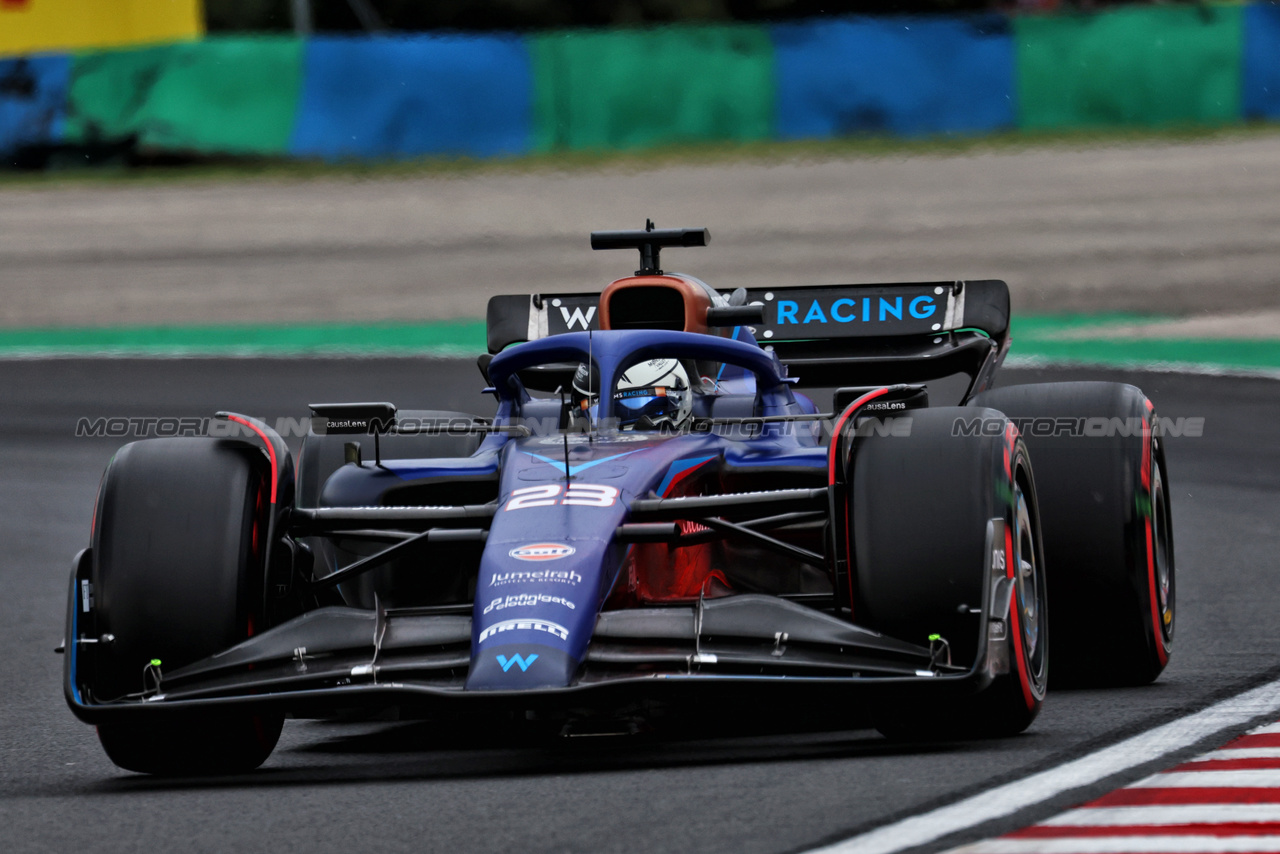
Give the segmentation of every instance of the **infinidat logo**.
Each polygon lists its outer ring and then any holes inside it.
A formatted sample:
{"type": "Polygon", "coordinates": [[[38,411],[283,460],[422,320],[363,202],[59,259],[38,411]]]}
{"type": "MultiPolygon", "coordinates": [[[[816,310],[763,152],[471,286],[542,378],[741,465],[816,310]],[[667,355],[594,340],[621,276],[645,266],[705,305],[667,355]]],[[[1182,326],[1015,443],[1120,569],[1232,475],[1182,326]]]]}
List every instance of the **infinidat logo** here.
{"type": "Polygon", "coordinates": [[[501,610],[513,607],[528,607],[543,604],[557,604],[572,610],[576,609],[576,604],[562,597],[543,594],[528,594],[522,593],[493,599],[484,609],[482,613],[487,614],[495,610],[501,610]]]}

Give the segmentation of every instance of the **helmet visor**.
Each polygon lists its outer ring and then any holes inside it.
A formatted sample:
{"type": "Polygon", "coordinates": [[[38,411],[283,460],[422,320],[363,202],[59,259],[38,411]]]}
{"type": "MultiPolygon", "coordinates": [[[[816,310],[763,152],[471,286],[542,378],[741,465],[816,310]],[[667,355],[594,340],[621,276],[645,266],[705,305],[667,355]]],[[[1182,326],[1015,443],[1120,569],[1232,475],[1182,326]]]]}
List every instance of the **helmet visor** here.
{"type": "Polygon", "coordinates": [[[656,387],[630,390],[619,392],[615,395],[615,413],[621,426],[633,424],[647,417],[651,423],[657,423],[664,419],[669,419],[679,411],[680,401],[678,390],[673,390],[670,395],[665,387],[656,387]]]}

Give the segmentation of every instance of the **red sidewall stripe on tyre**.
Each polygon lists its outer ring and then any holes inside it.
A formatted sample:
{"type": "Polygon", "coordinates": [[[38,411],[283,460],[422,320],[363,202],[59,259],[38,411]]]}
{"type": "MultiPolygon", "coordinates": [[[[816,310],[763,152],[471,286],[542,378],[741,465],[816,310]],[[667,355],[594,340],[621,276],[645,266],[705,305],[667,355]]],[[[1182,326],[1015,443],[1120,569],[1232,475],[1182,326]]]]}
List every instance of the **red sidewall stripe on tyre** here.
{"type": "MultiPolygon", "coordinates": [[[[1028,709],[1035,709],[1036,699],[1031,683],[1025,652],[1023,648],[1017,595],[1010,599],[1010,633],[1017,663],[1020,686],[1028,709]]],[[[1014,558],[1011,526],[1005,526],[1005,545],[1007,578],[1015,579],[1014,558]]]]}
{"type": "MultiPolygon", "coordinates": [[[[835,424],[830,436],[828,456],[828,485],[833,488],[836,483],[836,459],[841,431],[846,421],[868,402],[887,393],[889,387],[881,387],[860,397],[847,407],[835,424]]],[[[852,550],[852,539],[849,535],[849,502],[847,498],[842,501],[844,516],[844,526],[846,541],[846,561],[848,585],[848,600],[852,619],[854,608],[853,571],[854,565],[852,550]]]]}
{"type": "Polygon", "coordinates": [[[244,418],[228,413],[227,418],[232,421],[242,424],[252,430],[261,438],[270,458],[271,468],[271,484],[270,503],[274,506],[277,502],[278,474],[276,454],[272,443],[264,431],[244,418]]]}
{"type": "Polygon", "coordinates": [[[860,397],[848,406],[837,421],[831,434],[828,453],[829,485],[835,485],[836,467],[836,455],[838,448],[838,440],[842,429],[847,420],[868,402],[888,392],[888,387],[882,387],[860,397]]]}
{"type": "Polygon", "coordinates": [[[1155,568],[1155,556],[1152,525],[1152,516],[1155,512],[1154,499],[1152,488],[1153,479],[1151,470],[1153,465],[1152,442],[1154,408],[1150,400],[1144,400],[1150,418],[1143,418],[1143,444],[1141,470],[1141,484],[1147,495],[1147,511],[1144,519],[1149,596],[1152,620],[1153,640],[1158,658],[1162,667],[1168,663],[1168,653],[1165,648],[1163,626],[1158,601],[1155,568]]]}
{"type": "MultiPolygon", "coordinates": [[[[1020,686],[1028,709],[1036,708],[1037,699],[1032,683],[1025,651],[1023,647],[1018,602],[1018,595],[1010,599],[1010,633],[1015,652],[1020,686]]],[[[1009,422],[1005,432],[1006,442],[1003,448],[1003,461],[1005,473],[1009,480],[1011,497],[1015,492],[1016,484],[1014,470],[1014,463],[1019,435],[1016,425],[1009,422]]],[[[1005,561],[1007,578],[1014,581],[1016,594],[1017,586],[1015,560],[1012,539],[1013,525],[1005,525],[1005,561]]],[[[1016,521],[1017,515],[1016,502],[1011,509],[1012,518],[1016,521]]]]}

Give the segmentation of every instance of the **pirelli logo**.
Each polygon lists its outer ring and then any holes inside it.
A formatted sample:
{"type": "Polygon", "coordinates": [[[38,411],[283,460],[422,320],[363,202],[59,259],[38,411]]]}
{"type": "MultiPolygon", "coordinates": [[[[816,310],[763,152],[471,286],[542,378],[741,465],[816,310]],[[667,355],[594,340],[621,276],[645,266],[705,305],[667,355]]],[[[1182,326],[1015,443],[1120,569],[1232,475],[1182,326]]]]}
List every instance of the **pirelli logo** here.
{"type": "Polygon", "coordinates": [[[544,620],[534,619],[514,619],[500,622],[488,627],[482,631],[479,637],[479,643],[483,644],[488,640],[503,633],[513,631],[534,631],[547,633],[561,640],[567,640],[569,633],[568,629],[556,623],[544,620]]]}

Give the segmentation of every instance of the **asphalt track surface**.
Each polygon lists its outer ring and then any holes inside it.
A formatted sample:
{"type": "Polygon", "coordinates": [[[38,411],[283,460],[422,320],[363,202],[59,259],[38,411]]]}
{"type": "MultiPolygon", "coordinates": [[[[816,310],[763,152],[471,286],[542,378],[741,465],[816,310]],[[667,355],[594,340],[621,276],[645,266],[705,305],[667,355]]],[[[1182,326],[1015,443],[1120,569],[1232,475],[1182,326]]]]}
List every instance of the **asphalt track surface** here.
{"type": "MultiPolygon", "coordinates": [[[[454,730],[414,722],[288,722],[277,753],[257,773],[221,780],[158,780],[119,771],[106,760],[91,729],[75,720],[63,703],[60,686],[63,603],[71,556],[86,543],[97,480],[119,440],[73,438],[77,418],[104,416],[193,416],[227,408],[267,417],[304,415],[308,400],[390,399],[405,407],[471,409],[481,383],[473,365],[451,360],[12,361],[0,363],[4,379],[0,410],[0,590],[0,847],[7,851],[197,851],[632,852],[636,851],[787,852],[842,838],[1058,764],[1280,674],[1277,567],[1280,544],[1280,386],[1272,380],[1075,370],[1007,371],[1005,383],[1086,378],[1126,380],[1143,386],[1164,416],[1205,417],[1205,435],[1167,440],[1179,575],[1177,644],[1172,663],[1158,683],[1141,689],[1052,691],[1040,718],[1024,736],[995,741],[910,747],[894,745],[868,730],[793,733],[743,729],[724,719],[683,735],[578,739],[454,730]]],[[[1014,829],[1148,771],[1137,767],[1132,773],[933,845],[932,850],[1014,829]]]]}
{"type": "Polygon", "coordinates": [[[649,216],[661,227],[709,226],[714,239],[707,249],[664,252],[664,268],[694,273],[722,290],[795,284],[1003,278],[1018,313],[1120,310],[1165,314],[1228,313],[1280,307],[1280,135],[1272,133],[1220,141],[1050,147],[957,155],[745,162],[468,173],[301,180],[131,182],[0,189],[0,327],[418,320],[481,317],[490,294],[591,290],[635,268],[635,253],[590,252],[586,235],[593,229],[640,228],[649,216]]]}

